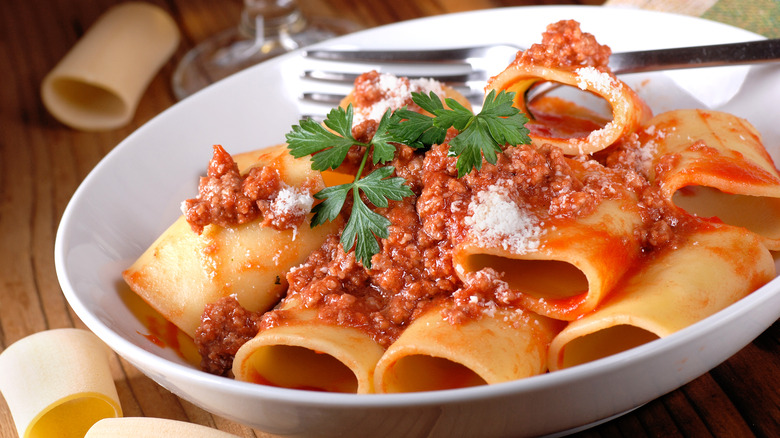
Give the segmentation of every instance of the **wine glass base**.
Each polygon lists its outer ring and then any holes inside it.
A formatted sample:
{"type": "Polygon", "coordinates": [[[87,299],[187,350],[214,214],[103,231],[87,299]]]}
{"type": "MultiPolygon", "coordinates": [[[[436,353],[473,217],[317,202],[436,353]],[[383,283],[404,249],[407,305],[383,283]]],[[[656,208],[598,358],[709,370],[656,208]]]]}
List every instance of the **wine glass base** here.
{"type": "Polygon", "coordinates": [[[185,54],[172,76],[172,86],[175,97],[179,100],[183,99],[213,83],[256,64],[290,51],[338,36],[360,30],[359,26],[347,20],[335,19],[312,18],[307,20],[307,25],[299,32],[284,32],[258,40],[250,38],[243,34],[238,27],[231,28],[205,40],[185,54]]]}

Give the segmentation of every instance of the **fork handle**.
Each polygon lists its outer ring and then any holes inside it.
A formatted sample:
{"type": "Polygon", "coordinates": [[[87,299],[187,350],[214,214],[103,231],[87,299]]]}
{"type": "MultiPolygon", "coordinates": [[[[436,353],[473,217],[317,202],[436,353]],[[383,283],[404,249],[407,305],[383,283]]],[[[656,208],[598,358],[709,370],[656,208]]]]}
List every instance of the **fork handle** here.
{"type": "Polygon", "coordinates": [[[415,50],[411,49],[369,50],[348,50],[314,49],[304,50],[304,57],[312,59],[325,60],[329,61],[379,63],[387,62],[392,63],[447,63],[451,62],[462,63],[468,59],[485,57],[492,52],[501,53],[509,63],[520,48],[509,44],[498,44],[496,45],[438,49],[415,50]]]}
{"type": "Polygon", "coordinates": [[[690,47],[672,48],[643,51],[613,53],[610,59],[610,67],[615,74],[641,72],[711,66],[745,64],[751,64],[776,61],[780,60],[780,39],[767,39],[757,41],[690,47]]]}

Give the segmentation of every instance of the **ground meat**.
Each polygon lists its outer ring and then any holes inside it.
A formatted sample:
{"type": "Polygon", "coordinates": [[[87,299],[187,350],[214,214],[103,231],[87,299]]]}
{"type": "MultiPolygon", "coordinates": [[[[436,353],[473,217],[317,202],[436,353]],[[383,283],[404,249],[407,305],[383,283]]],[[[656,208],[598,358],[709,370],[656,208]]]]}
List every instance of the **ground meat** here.
{"type": "Polygon", "coordinates": [[[207,176],[200,179],[198,197],[184,201],[182,205],[183,212],[192,229],[199,234],[210,224],[228,227],[250,222],[263,216],[264,220],[263,224],[278,229],[290,229],[299,226],[309,212],[314,201],[310,194],[312,186],[305,184],[297,189],[292,189],[283,182],[278,170],[271,166],[252,167],[244,176],[240,173],[237,165],[230,155],[219,145],[215,145],[213,157],[209,163],[207,176]]]}
{"type": "Polygon", "coordinates": [[[606,68],[612,51],[608,46],[599,44],[592,34],[580,31],[579,23],[573,20],[563,20],[549,25],[543,35],[541,43],[534,44],[526,50],[519,53],[515,63],[532,64],[551,67],[569,67],[576,68],[590,66],[601,68],[606,68]]]}
{"type": "Polygon", "coordinates": [[[490,267],[468,274],[463,286],[452,294],[452,305],[444,309],[443,314],[446,320],[453,324],[459,324],[479,318],[486,311],[490,313],[499,307],[498,302],[509,304],[513,299],[507,297],[508,287],[506,283],[501,280],[501,274],[490,267]]]}
{"type": "MultiPolygon", "coordinates": [[[[641,225],[635,229],[634,233],[644,253],[649,253],[656,249],[668,246],[673,246],[683,234],[682,230],[697,223],[696,218],[682,212],[660,193],[660,187],[651,183],[649,177],[649,160],[645,159],[647,145],[641,143],[634,135],[624,139],[619,143],[611,148],[599,154],[597,159],[605,164],[606,168],[619,178],[619,184],[638,197],[637,202],[642,221],[641,225]]],[[[655,175],[661,175],[680,157],[676,154],[669,154],[660,159],[654,170],[655,175]]]]}
{"type": "Polygon", "coordinates": [[[219,375],[227,375],[231,369],[234,357],[239,348],[246,342],[255,337],[259,329],[261,314],[249,311],[242,307],[234,296],[229,296],[207,305],[201,319],[201,323],[196,332],[195,343],[202,358],[201,366],[205,371],[219,375]]]}
{"type": "MultiPolygon", "coordinates": [[[[344,325],[364,329],[381,345],[387,346],[395,340],[405,326],[417,317],[435,297],[449,294],[460,286],[451,261],[451,247],[449,243],[432,239],[423,231],[414,206],[417,197],[409,197],[393,203],[386,208],[377,210],[392,221],[388,238],[381,241],[382,250],[372,258],[372,269],[366,270],[355,258],[354,252],[344,253],[337,236],[331,236],[320,249],[311,254],[305,263],[288,273],[289,291],[281,307],[286,308],[292,305],[318,309],[318,317],[344,325]]],[[[263,322],[262,329],[273,327],[282,320],[276,316],[270,315],[263,322]]],[[[273,311],[269,314],[280,314],[285,311],[273,311]]]]}

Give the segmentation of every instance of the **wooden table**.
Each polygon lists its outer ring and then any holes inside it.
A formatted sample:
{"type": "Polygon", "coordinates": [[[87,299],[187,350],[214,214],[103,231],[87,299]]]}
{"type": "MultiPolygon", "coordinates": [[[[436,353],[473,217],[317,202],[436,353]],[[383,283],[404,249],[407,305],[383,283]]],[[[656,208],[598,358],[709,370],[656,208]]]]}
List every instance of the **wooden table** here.
{"type": "MultiPolygon", "coordinates": [[[[59,123],[48,114],[40,101],[39,88],[44,75],[56,64],[100,14],[120,0],[3,0],[0,4],[0,208],[0,349],[23,337],[42,330],[66,327],[84,327],[69,307],[60,290],[54,269],[53,252],[55,234],[62,212],[75,189],[98,161],[125,137],[175,102],[169,84],[176,61],[195,43],[236,23],[243,3],[238,0],[151,0],[170,12],[182,30],[184,40],[171,61],[158,74],[146,92],[129,127],[98,133],[78,132],[59,123]]],[[[780,324],[776,323],[746,348],[704,376],[624,416],[584,432],[580,436],[716,436],[720,437],[780,435],[780,324]]],[[[426,16],[465,10],[529,4],[596,3],[602,2],[579,2],[487,0],[416,0],[387,2],[383,0],[303,0],[304,8],[310,13],[352,19],[368,27],[426,16]]],[[[166,391],[117,356],[111,364],[125,416],[155,416],[201,423],[245,437],[268,435],[212,415],[166,391]]],[[[0,437],[15,437],[16,433],[5,401],[0,397],[0,437]]]]}

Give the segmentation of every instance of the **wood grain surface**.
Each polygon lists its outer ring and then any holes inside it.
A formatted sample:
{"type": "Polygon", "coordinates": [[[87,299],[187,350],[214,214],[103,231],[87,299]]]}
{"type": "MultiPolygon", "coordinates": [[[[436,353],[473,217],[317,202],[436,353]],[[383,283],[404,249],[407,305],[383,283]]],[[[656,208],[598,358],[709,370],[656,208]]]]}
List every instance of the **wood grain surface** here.
{"type": "MultiPolygon", "coordinates": [[[[243,4],[238,0],[151,0],[172,14],[182,32],[182,45],[149,86],[131,123],[124,128],[98,133],[79,132],[57,122],[42,106],[39,90],[43,77],[68,51],[96,19],[118,0],[1,0],[0,5],[0,350],[31,333],[54,328],[84,327],[64,299],[56,277],[53,256],[56,229],[67,202],[89,171],[115,146],[137,128],[176,102],[168,84],[176,63],[196,42],[236,24],[243,4]]],[[[590,437],[707,437],[780,437],[780,325],[776,323],[746,348],[704,376],[628,414],[576,435],[590,437]]],[[[369,27],[427,16],[467,10],[535,4],[585,3],[599,5],[600,1],[579,2],[487,0],[301,0],[306,13],[347,18],[369,27]]],[[[116,356],[111,365],[125,415],[163,417],[207,425],[243,437],[267,437],[272,436],[213,415],[173,395],[116,356]]],[[[13,437],[17,435],[7,405],[0,397],[0,437],[13,437]]]]}

